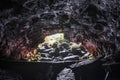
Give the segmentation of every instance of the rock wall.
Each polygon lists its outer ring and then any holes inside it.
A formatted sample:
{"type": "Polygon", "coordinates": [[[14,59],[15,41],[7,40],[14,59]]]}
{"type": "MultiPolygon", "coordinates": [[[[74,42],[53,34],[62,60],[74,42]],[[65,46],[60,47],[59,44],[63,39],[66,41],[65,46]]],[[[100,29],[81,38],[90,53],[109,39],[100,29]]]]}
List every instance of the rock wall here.
{"type": "Polygon", "coordinates": [[[1,58],[7,57],[14,58],[19,58],[19,54],[21,50],[22,47],[32,48],[36,47],[38,43],[42,42],[41,35],[42,37],[42,28],[47,28],[60,27],[64,30],[70,29],[70,27],[74,31],[70,34],[81,34],[80,37],[90,39],[97,44],[100,52],[104,57],[105,58],[118,61],[119,59],[118,54],[119,56],[120,48],[120,18],[119,13],[120,15],[120,9],[119,4],[120,6],[120,1],[118,0],[111,0],[113,1],[107,0],[21,0],[0,0],[0,49],[1,55],[0,53],[1,58]]]}

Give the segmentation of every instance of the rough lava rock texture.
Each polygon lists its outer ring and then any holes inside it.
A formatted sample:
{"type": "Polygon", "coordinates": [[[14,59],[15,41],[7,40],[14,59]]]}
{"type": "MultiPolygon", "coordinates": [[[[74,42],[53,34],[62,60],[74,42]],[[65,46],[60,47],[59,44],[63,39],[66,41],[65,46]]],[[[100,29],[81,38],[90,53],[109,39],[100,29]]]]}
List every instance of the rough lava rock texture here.
{"type": "Polygon", "coordinates": [[[19,58],[19,54],[22,47],[34,48],[37,47],[38,43],[42,42],[41,38],[42,34],[41,28],[47,28],[60,27],[65,30],[67,28],[72,28],[74,29],[72,33],[70,34],[81,34],[77,37],[81,37],[84,39],[90,39],[97,45],[100,52],[103,56],[103,57],[107,59],[119,61],[120,59],[120,31],[120,6],[120,1],[118,0],[0,0],[0,49],[1,55],[0,53],[0,58],[5,58],[3,57],[10,58],[19,58]]]}
{"type": "Polygon", "coordinates": [[[75,78],[74,74],[71,69],[67,68],[64,68],[58,75],[57,79],[55,80],[75,80],[75,78]]]}

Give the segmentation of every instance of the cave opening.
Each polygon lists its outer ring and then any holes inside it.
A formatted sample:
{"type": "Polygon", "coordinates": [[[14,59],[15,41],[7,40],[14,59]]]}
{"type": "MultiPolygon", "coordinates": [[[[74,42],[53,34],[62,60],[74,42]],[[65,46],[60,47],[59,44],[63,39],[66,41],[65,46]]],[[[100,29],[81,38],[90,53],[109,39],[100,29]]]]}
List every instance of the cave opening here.
{"type": "MultiPolygon", "coordinates": [[[[71,78],[73,80],[99,80],[96,78],[101,76],[100,80],[119,80],[119,73],[120,51],[120,9],[119,4],[120,6],[120,0],[111,0],[113,1],[107,0],[21,0],[0,0],[0,69],[0,73],[5,71],[1,69],[9,70],[19,74],[19,73],[24,76],[25,80],[30,80],[29,76],[31,76],[31,80],[40,80],[38,79],[45,80],[59,80],[63,79],[60,75],[67,76],[66,80],[71,78]],[[33,78],[29,71],[36,73],[33,78]],[[93,61],[91,60],[96,60],[97,58],[98,63],[93,61]],[[42,67],[47,69],[44,71],[42,67]],[[66,72],[70,73],[68,76],[66,72]],[[3,61],[9,61],[6,63],[3,61]],[[91,62],[88,65],[87,62],[91,62]],[[24,68],[27,71],[23,71],[24,68]],[[85,74],[91,74],[90,76],[85,74]],[[51,63],[52,65],[54,67],[51,67],[51,63]],[[34,68],[34,70],[31,69],[34,68]],[[86,56],[88,57],[83,57],[86,56]]],[[[2,76],[10,77],[11,79],[15,78],[14,74],[6,76],[9,73],[4,73],[2,76]]],[[[0,80],[7,80],[2,77],[0,76],[0,80]]],[[[22,80],[19,75],[17,80],[22,80]]]]}

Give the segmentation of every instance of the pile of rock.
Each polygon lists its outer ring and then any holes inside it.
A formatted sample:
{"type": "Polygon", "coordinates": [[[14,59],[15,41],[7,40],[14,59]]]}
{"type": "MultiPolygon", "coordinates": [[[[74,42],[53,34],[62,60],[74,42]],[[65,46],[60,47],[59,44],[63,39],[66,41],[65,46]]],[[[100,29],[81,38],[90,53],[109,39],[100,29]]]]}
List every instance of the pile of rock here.
{"type": "Polygon", "coordinates": [[[37,49],[35,50],[34,54],[35,56],[30,58],[30,59],[27,60],[31,61],[64,61],[79,60],[87,58],[92,58],[93,56],[93,55],[89,53],[85,47],[79,43],[78,44],[73,42],[65,41],[60,41],[62,42],[57,42],[52,45],[51,45],[48,43],[44,43],[39,45],[37,49]]]}

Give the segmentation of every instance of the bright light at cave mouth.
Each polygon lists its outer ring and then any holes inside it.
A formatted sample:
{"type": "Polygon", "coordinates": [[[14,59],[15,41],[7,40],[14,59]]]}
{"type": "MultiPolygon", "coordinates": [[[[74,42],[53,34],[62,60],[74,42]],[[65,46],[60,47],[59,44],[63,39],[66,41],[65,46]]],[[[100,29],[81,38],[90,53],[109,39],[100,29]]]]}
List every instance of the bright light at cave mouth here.
{"type": "Polygon", "coordinates": [[[64,37],[64,33],[55,33],[57,34],[53,34],[49,36],[46,36],[45,39],[45,43],[51,44],[52,45],[57,42],[61,41],[65,39],[64,37]]]}
{"type": "Polygon", "coordinates": [[[50,35],[46,35],[44,39],[44,42],[38,44],[38,47],[33,51],[35,52],[31,52],[27,53],[27,55],[26,60],[31,61],[55,61],[53,62],[62,61],[76,61],[86,59],[94,59],[94,55],[93,54],[95,53],[89,52],[89,48],[88,50],[84,45],[83,46],[81,42],[78,43],[67,40],[64,35],[66,34],[59,32],[61,33],[55,33],[50,35]]]}

